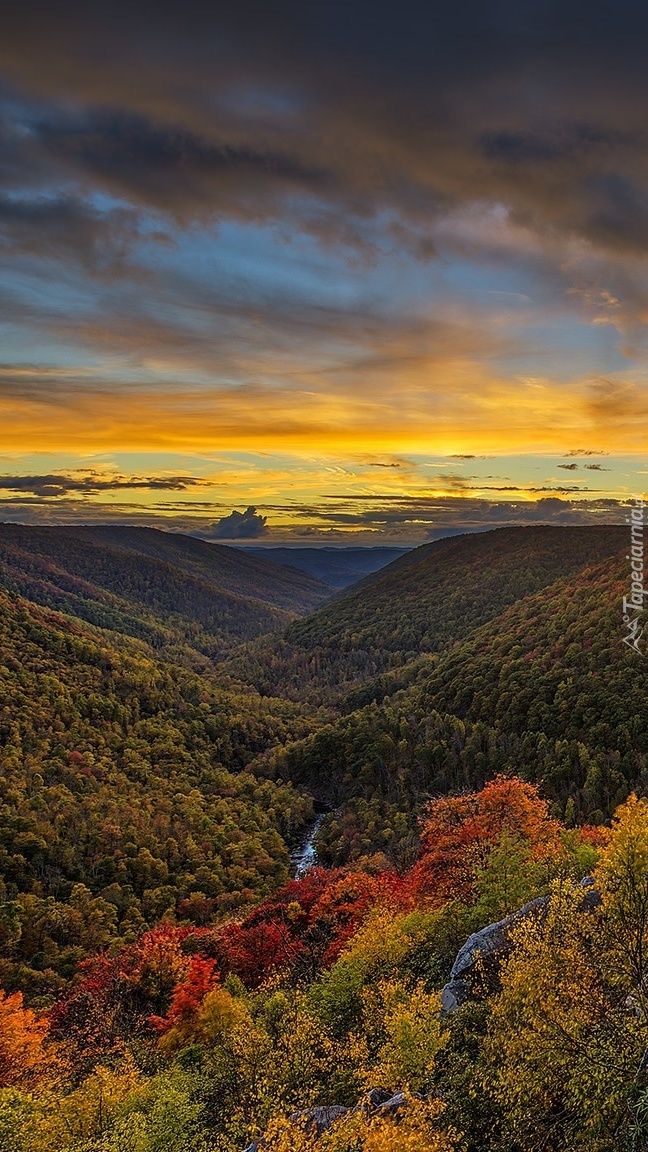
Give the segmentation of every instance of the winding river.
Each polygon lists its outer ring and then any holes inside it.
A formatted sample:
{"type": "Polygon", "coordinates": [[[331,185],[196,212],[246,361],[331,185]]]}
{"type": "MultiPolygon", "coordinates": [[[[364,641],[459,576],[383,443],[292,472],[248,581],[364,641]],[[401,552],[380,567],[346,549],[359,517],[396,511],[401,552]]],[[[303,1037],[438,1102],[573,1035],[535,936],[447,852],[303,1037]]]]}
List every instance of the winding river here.
{"type": "Polygon", "coordinates": [[[323,813],[318,815],[311,827],[307,836],[303,843],[292,853],[291,860],[294,878],[298,879],[304,876],[316,863],[316,851],[314,842],[318,831],[323,821],[326,814],[323,813]]]}

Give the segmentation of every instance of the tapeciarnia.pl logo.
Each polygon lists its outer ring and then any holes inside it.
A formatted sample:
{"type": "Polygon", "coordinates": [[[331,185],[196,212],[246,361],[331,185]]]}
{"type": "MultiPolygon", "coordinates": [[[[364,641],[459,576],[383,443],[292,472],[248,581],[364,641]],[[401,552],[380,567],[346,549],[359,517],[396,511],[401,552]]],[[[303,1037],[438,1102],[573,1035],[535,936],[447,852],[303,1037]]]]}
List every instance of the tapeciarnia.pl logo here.
{"type": "Polygon", "coordinates": [[[627,631],[623,638],[623,643],[641,654],[640,640],[644,629],[642,618],[646,593],[644,585],[644,513],[646,505],[643,497],[635,495],[628,520],[631,529],[630,552],[625,558],[630,561],[631,579],[630,596],[623,596],[623,621],[627,631]]]}

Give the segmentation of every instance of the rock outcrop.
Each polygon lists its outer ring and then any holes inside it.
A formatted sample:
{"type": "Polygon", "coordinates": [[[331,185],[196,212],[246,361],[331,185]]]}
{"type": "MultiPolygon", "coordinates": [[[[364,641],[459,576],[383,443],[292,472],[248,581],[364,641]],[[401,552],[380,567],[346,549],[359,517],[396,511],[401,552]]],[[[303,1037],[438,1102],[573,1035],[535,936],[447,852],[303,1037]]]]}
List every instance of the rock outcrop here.
{"type": "MultiPolygon", "coordinates": [[[[324,1134],[330,1127],[345,1116],[362,1110],[372,1116],[393,1117],[407,1106],[407,1097],[404,1092],[389,1093],[379,1089],[372,1089],[364,1100],[353,1108],[340,1105],[316,1106],[294,1112],[289,1118],[289,1122],[304,1128],[317,1138],[324,1134]]],[[[243,1152],[263,1152],[264,1145],[263,1138],[259,1141],[248,1145],[243,1152]]]]}
{"type": "MultiPolygon", "coordinates": [[[[453,1011],[472,996],[471,979],[475,974],[478,963],[488,959],[497,967],[511,951],[510,929],[521,920],[533,914],[541,915],[549,900],[548,896],[536,898],[498,922],[492,923],[469,937],[456,956],[450,975],[450,979],[443,989],[441,996],[441,1010],[443,1015],[453,1011]]],[[[579,882],[578,886],[587,889],[582,902],[582,910],[590,910],[600,904],[600,895],[594,887],[594,879],[588,876],[579,882]]]]}

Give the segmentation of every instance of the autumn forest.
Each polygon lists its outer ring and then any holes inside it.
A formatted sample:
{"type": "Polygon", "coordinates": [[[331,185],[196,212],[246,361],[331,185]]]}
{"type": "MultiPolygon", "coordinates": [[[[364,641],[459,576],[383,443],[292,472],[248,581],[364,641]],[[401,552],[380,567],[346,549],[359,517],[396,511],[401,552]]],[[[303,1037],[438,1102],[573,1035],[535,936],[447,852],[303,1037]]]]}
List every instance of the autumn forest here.
{"type": "Polygon", "coordinates": [[[624,527],[528,527],[456,536],[414,549],[341,591],[314,575],[250,552],[151,529],[0,527],[0,1146],[4,1152],[461,1152],[631,1152],[648,1147],[648,714],[642,658],[619,642],[618,614],[626,577],[624,527]]]}

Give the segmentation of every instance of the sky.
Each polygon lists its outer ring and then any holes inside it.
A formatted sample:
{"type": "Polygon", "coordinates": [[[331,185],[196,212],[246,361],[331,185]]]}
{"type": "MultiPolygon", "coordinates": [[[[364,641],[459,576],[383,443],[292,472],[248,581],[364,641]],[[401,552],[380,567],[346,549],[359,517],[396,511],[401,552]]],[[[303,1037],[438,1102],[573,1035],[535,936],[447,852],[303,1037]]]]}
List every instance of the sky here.
{"type": "Polygon", "coordinates": [[[117,521],[151,524],[223,542],[302,545],[417,544],[451,533],[514,523],[604,523],[624,520],[630,499],[648,488],[648,9],[645,4],[565,0],[435,3],[298,0],[149,3],[7,0],[0,17],[0,519],[44,523],[117,521]]]}

